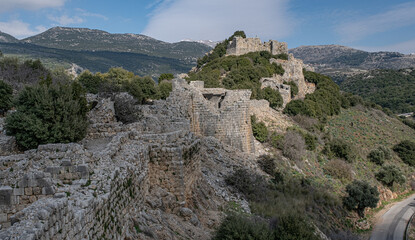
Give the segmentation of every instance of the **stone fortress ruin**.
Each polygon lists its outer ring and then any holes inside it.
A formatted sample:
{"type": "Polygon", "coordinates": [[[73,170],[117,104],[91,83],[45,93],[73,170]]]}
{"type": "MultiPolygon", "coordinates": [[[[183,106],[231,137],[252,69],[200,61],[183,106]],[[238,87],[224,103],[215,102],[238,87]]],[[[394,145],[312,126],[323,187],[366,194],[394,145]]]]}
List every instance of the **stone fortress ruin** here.
{"type": "MultiPolygon", "coordinates": [[[[124,93],[109,96],[88,95],[88,102],[96,105],[89,113],[88,117],[90,122],[87,137],[79,143],[41,145],[36,149],[21,152],[15,151],[15,145],[12,138],[6,137],[3,128],[4,122],[0,119],[0,198],[0,239],[176,239],[180,238],[195,239],[210,239],[210,232],[220,221],[221,203],[240,199],[221,185],[224,177],[224,171],[242,166],[249,167],[249,160],[256,151],[250,117],[255,114],[260,121],[265,119],[283,130],[291,124],[281,113],[269,107],[269,103],[264,100],[250,100],[251,92],[247,90],[230,90],[218,88],[205,88],[202,81],[187,82],[183,79],[173,79],[173,90],[166,101],[156,101],[151,105],[131,105],[138,118],[136,122],[125,124],[116,119],[115,103],[120,100],[128,103],[132,97],[124,93]],[[214,161],[227,163],[223,169],[210,169],[214,161]]],[[[270,59],[284,68],[285,74],[261,79],[262,87],[270,87],[279,90],[286,105],[291,99],[290,86],[283,83],[292,81],[297,84],[300,93],[294,98],[302,98],[316,87],[306,82],[302,71],[304,64],[289,54],[288,60],[270,59]]],[[[286,44],[273,41],[262,44],[259,39],[248,39],[234,38],[228,49],[228,55],[239,55],[254,51],[269,51],[274,54],[288,53],[286,44]]]]}
{"type": "Polygon", "coordinates": [[[285,72],[282,76],[277,74],[269,78],[262,78],[260,81],[262,85],[261,88],[270,87],[279,91],[284,100],[283,107],[292,100],[291,91],[291,86],[285,83],[293,82],[297,85],[299,90],[297,95],[292,99],[303,99],[306,94],[315,92],[315,85],[312,83],[306,82],[303,73],[303,68],[306,68],[302,60],[294,58],[294,55],[288,53],[287,43],[274,40],[270,40],[269,42],[263,42],[258,38],[244,38],[236,36],[228,45],[226,55],[231,56],[240,56],[251,52],[266,51],[270,52],[273,55],[278,55],[282,54],[288,56],[288,60],[271,58],[269,62],[279,64],[284,68],[285,72]]]}

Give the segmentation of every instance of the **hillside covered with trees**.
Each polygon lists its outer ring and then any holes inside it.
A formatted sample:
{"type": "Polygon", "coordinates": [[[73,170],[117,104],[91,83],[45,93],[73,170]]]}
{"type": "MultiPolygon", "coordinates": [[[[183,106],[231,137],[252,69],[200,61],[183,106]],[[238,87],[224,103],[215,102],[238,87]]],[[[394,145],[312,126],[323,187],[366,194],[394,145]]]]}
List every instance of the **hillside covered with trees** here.
{"type": "Polygon", "coordinates": [[[400,70],[373,70],[363,74],[359,74],[348,78],[340,84],[342,90],[358,95],[369,101],[371,101],[385,108],[389,109],[395,113],[415,112],[415,93],[413,90],[415,87],[415,69],[402,69],[400,70]]]}

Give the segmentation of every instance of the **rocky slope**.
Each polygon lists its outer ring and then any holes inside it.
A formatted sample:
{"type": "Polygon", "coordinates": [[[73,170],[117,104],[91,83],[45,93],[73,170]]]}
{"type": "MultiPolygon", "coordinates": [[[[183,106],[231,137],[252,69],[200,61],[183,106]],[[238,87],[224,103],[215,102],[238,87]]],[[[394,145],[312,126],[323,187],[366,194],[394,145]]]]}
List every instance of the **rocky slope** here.
{"type": "Polygon", "coordinates": [[[11,43],[18,42],[19,40],[8,34],[0,31],[0,43],[4,42],[7,43],[11,43]]]}

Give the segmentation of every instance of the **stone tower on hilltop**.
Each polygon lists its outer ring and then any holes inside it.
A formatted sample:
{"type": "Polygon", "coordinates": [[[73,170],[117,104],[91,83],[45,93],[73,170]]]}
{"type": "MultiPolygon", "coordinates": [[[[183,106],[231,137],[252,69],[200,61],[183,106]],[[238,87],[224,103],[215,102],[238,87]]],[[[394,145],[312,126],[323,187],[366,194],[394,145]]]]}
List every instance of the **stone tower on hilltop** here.
{"type": "Polygon", "coordinates": [[[227,47],[227,55],[235,55],[237,56],[246,54],[250,52],[267,51],[274,55],[282,54],[283,53],[288,54],[288,50],[287,43],[283,42],[279,42],[275,40],[271,40],[267,42],[262,43],[259,38],[243,38],[237,36],[231,41],[229,43],[227,47]]]}

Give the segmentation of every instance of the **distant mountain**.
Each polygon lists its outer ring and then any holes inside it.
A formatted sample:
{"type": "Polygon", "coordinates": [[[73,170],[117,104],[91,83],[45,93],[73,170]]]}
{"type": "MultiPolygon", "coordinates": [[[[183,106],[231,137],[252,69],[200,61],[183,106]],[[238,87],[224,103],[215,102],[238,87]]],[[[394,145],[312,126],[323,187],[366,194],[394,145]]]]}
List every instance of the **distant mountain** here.
{"type": "Polygon", "coordinates": [[[168,72],[173,73],[180,73],[189,71],[193,65],[187,63],[181,60],[177,59],[153,56],[131,52],[129,53],[104,51],[77,51],[43,47],[37,45],[25,43],[0,43],[0,50],[5,54],[11,54],[27,58],[40,59],[44,62],[54,65],[62,65],[71,66],[73,63],[83,68],[88,69],[93,72],[107,72],[110,67],[122,67],[127,70],[131,71],[142,76],[149,75],[155,77],[159,74],[168,72]]]}
{"type": "Polygon", "coordinates": [[[5,43],[3,42],[7,43],[11,43],[18,42],[19,40],[10,35],[6,33],[4,33],[0,31],[0,42],[5,43]]]}
{"type": "Polygon", "coordinates": [[[144,35],[136,34],[113,34],[99,30],[83,28],[54,27],[40,34],[21,40],[23,42],[51,48],[80,51],[100,51],[123,52],[145,54],[150,56],[165,57],[183,60],[189,63],[195,63],[197,59],[212,49],[205,44],[194,42],[189,42],[167,43],[144,35]]]}
{"type": "Polygon", "coordinates": [[[219,42],[220,44],[220,41],[206,40],[195,40],[189,39],[185,39],[180,42],[195,42],[199,43],[204,44],[212,48],[214,48],[219,42]]]}
{"type": "Polygon", "coordinates": [[[368,52],[338,45],[323,45],[319,46],[302,46],[289,50],[296,58],[302,59],[305,63],[310,65],[315,68],[316,71],[333,77],[337,82],[341,82],[347,76],[366,72],[373,69],[398,69],[415,67],[415,55],[407,55],[396,52],[368,52]]]}

